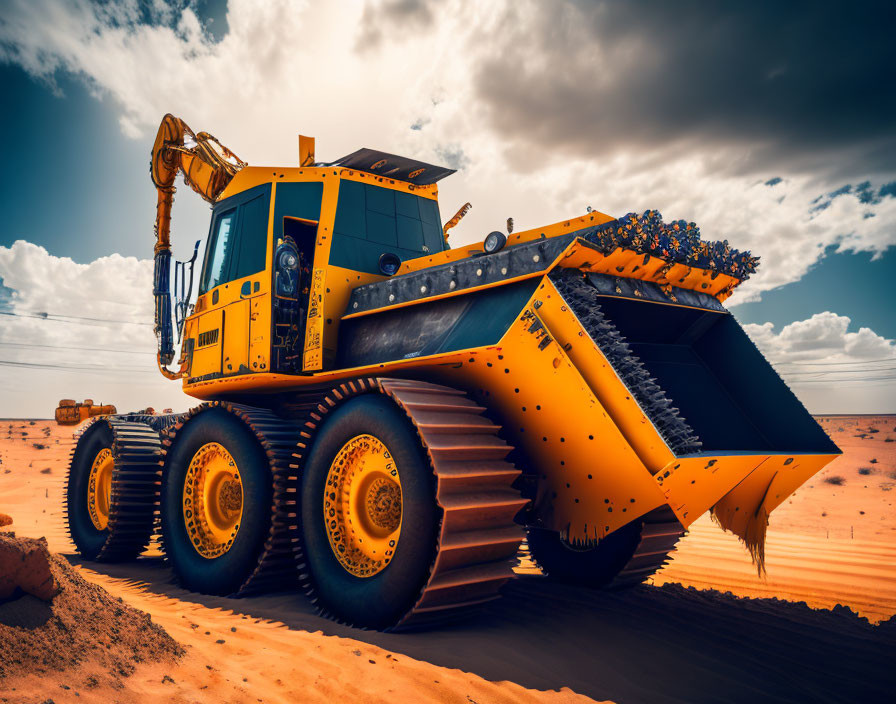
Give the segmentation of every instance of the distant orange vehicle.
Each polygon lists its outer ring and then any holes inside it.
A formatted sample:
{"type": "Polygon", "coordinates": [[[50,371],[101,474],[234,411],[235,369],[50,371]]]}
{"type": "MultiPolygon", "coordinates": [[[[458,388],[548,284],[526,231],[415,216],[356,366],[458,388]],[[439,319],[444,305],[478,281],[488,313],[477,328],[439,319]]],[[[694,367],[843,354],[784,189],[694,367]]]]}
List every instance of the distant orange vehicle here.
{"type": "Polygon", "coordinates": [[[76,425],[89,418],[97,416],[110,415],[116,414],[117,410],[114,405],[94,405],[93,399],[85,399],[84,403],[79,403],[72,399],[61,399],[55,413],[55,419],[58,424],[63,425],[76,425]]]}

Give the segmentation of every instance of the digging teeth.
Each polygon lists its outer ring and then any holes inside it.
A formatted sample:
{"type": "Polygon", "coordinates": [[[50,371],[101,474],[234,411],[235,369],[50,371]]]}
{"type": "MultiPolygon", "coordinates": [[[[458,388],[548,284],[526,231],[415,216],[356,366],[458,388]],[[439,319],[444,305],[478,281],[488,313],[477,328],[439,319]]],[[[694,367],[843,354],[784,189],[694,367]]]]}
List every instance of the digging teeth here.
{"type": "Polygon", "coordinates": [[[566,302],[590,336],[601,350],[670,448],[677,454],[685,454],[698,451],[701,445],[697,437],[656,381],[647,371],[638,357],[634,355],[625,339],[601,311],[598,298],[591,284],[579,273],[567,270],[555,273],[550,276],[566,302]]]}

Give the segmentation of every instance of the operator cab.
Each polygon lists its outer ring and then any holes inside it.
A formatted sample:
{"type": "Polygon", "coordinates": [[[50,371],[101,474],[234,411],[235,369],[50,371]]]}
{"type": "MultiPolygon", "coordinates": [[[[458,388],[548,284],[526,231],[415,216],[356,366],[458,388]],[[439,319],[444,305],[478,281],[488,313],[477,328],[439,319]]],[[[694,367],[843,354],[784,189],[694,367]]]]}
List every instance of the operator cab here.
{"type": "Polygon", "coordinates": [[[442,230],[434,183],[413,183],[433,169],[432,180],[452,171],[366,149],[343,159],[336,168],[269,169],[251,166],[240,171],[215,203],[195,308],[184,328],[184,355],[189,367],[186,385],[224,377],[255,373],[307,374],[327,369],[334,359],[338,323],[354,287],[383,279],[379,260],[385,253],[403,262],[443,251],[447,246],[442,230]],[[372,172],[387,167],[388,177],[372,172]],[[394,166],[389,159],[403,160],[394,166]]]}

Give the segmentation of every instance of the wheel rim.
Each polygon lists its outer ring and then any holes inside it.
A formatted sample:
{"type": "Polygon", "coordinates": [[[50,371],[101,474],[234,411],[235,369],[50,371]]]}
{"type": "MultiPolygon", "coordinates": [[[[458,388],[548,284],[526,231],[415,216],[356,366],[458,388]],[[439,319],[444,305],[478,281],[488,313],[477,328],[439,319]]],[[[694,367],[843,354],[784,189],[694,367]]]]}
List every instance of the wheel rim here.
{"type": "Polygon", "coordinates": [[[91,467],[87,489],[87,507],[90,518],[95,528],[101,531],[108,527],[111,498],[112,475],[114,466],[114,458],[110,448],[103,448],[97,453],[91,467]]]}
{"type": "Polygon", "coordinates": [[[202,557],[212,559],[223,555],[231,548],[240,528],[243,508],[243,486],[237,463],[228,451],[221,444],[213,442],[204,445],[194,454],[186,474],[183,493],[183,518],[191,543],[202,557]]]}
{"type": "Polygon", "coordinates": [[[394,556],[400,536],[402,515],[402,496],[400,478],[397,466],[386,446],[372,435],[365,434],[354,437],[343,446],[332,461],[327,477],[323,505],[325,523],[331,549],[343,567],[356,577],[370,577],[384,571],[394,556]]]}

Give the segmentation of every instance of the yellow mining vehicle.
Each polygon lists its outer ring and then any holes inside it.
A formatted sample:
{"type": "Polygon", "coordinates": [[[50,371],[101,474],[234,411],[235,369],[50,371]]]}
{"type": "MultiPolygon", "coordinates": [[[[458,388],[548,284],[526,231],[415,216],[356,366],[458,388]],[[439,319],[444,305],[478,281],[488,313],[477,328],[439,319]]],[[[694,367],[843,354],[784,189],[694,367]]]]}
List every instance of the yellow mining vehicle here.
{"type": "Polygon", "coordinates": [[[87,399],[83,402],[77,402],[72,399],[61,399],[55,411],[55,419],[58,425],[76,425],[90,418],[105,415],[113,415],[118,411],[114,405],[94,405],[93,399],[87,399]]]}
{"type": "Polygon", "coordinates": [[[756,267],[756,259],[723,243],[705,243],[693,223],[665,223],[656,211],[616,218],[596,212],[521,233],[493,231],[477,244],[450,249],[446,237],[470,204],[442,227],[436,182],[452,170],[365,148],[329,164],[315,161],[313,139],[299,138],[299,167],[249,167],[214,139],[168,114],[160,125],[150,169],[158,194],[155,291],[160,370],[202,403],[185,414],[112,416],[83,430],[70,463],[67,506],[71,536],[84,557],[99,560],[134,558],[145,548],[160,514],[161,543],[177,578],[186,588],[208,593],[241,595],[294,584],[308,592],[323,613],[355,625],[377,628],[416,627],[493,599],[510,577],[522,538],[548,577],[598,587],[638,584],[660,567],[686,527],[707,511],[746,543],[760,567],[768,514],[839,452],[721,304],[756,267]],[[193,260],[172,265],[168,236],[176,174],[214,206],[195,299],[191,298],[193,260]],[[182,339],[173,370],[175,333],[182,339]]]}

